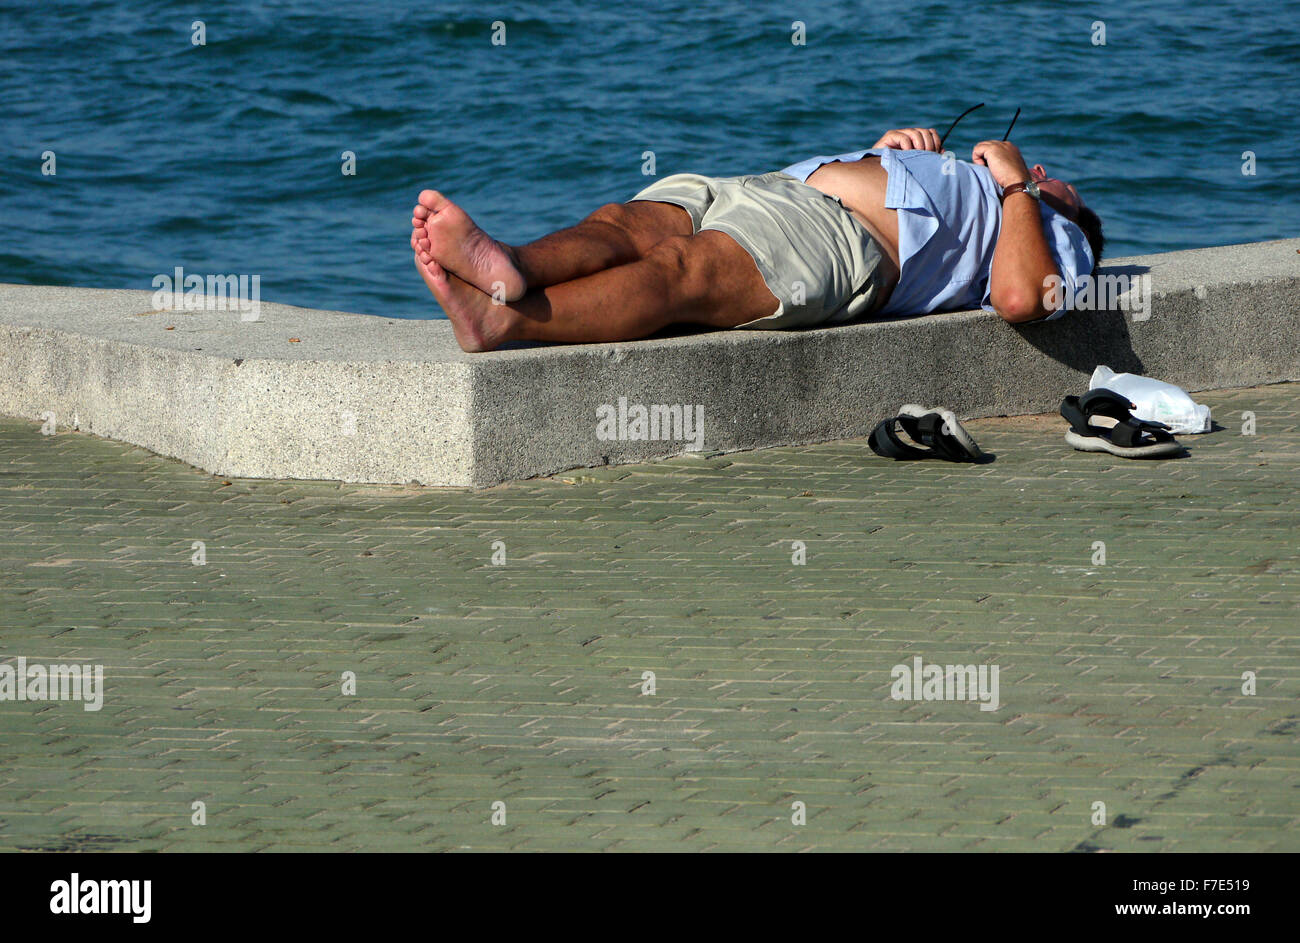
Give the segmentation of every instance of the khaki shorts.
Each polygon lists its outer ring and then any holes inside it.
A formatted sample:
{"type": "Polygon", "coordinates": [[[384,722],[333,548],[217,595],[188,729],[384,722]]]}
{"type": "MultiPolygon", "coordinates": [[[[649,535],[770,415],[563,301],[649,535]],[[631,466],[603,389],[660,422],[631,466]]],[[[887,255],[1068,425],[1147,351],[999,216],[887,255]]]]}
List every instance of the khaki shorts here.
{"type": "Polygon", "coordinates": [[[631,200],[661,201],[682,207],[690,214],[695,232],[716,229],[734,238],[752,257],[767,286],[780,303],[775,313],[741,326],[748,329],[781,329],[843,323],[872,313],[883,299],[877,272],[883,254],[877,240],[835,199],[785,173],[776,172],[716,179],[691,173],[668,176],[636,194],[631,200]]]}

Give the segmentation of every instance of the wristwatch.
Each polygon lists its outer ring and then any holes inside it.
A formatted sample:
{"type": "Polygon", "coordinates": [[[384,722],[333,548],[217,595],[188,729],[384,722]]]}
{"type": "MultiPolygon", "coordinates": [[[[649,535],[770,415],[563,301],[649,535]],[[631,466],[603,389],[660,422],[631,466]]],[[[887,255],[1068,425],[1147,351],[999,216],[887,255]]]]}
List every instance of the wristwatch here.
{"type": "Polygon", "coordinates": [[[1012,184],[1006,187],[1003,191],[1000,199],[1004,201],[1007,196],[1017,192],[1025,192],[1036,200],[1041,200],[1041,195],[1039,185],[1032,179],[1024,182],[1012,184]]]}

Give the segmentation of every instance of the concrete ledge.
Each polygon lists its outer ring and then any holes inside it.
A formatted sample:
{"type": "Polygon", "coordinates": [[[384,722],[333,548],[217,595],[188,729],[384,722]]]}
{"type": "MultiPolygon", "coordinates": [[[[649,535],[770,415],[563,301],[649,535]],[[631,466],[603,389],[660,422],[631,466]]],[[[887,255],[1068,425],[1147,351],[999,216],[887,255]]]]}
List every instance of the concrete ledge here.
{"type": "Polygon", "coordinates": [[[258,321],[242,322],[238,311],[154,312],[151,292],[0,285],[0,412],[37,421],[52,413],[56,425],[130,442],[221,475],[480,487],[582,466],[632,462],[683,453],[690,442],[600,439],[597,435],[597,408],[620,403],[703,406],[703,450],[716,452],[862,436],[905,401],[944,405],[967,417],[1055,410],[1063,394],[1082,391],[1098,362],[1201,390],[1300,379],[1300,238],[1115,260],[1102,274],[1149,275],[1153,298],[1145,321],[1119,310],[1071,314],[1061,321],[1015,328],[984,312],[964,312],[795,333],[725,332],[605,345],[544,347],[467,356],[456,347],[447,321],[413,322],[263,303],[258,321]]]}

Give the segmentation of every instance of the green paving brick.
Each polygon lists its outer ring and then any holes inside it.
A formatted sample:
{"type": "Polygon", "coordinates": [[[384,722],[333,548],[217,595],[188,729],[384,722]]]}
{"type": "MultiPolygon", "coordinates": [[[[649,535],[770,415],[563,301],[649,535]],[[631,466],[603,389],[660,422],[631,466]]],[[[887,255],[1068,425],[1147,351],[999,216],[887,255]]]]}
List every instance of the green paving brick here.
{"type": "Polygon", "coordinates": [[[117,851],[604,850],[1300,851],[1300,555],[1293,540],[1299,525],[1300,385],[1199,394],[1227,429],[1189,440],[1190,459],[1134,463],[1069,450],[1059,418],[971,422],[994,463],[976,466],[881,461],[860,440],[584,471],[478,491],[217,479],[136,448],[75,434],[41,437],[35,424],[0,419],[0,660],[105,665],[105,706],[0,702],[0,849],[117,851]],[[1001,706],[890,699],[891,669],[918,654],[928,663],[999,665],[1001,706]],[[1241,410],[1258,415],[1258,436],[1239,435],[1241,410]],[[206,542],[207,566],[190,565],[192,541],[206,542]],[[492,802],[507,803],[507,826],[490,824],[492,802]],[[207,825],[190,824],[193,801],[207,803],[207,825]],[[492,541],[506,542],[507,565],[492,565],[492,541]],[[1091,824],[1095,801],[1107,803],[1108,825],[1091,824]],[[807,824],[790,823],[794,801],[807,803],[807,824]],[[793,540],[806,544],[806,565],[791,564],[793,540]],[[340,676],[356,673],[356,696],[341,693],[340,676]],[[656,673],[656,694],[642,694],[642,671],[656,673]],[[1256,672],[1256,694],[1241,692],[1244,671],[1256,672]],[[1094,541],[1106,542],[1106,564],[1093,562],[1094,541]]]}

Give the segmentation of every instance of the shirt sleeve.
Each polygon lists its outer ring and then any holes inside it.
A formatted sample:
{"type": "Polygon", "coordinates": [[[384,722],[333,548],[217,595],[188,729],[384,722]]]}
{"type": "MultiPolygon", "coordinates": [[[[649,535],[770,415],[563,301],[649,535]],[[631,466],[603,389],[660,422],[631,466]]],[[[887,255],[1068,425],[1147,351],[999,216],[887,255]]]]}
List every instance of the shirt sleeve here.
{"type": "MultiPolygon", "coordinates": [[[[1062,305],[1044,320],[1056,320],[1074,308],[1078,294],[1083,290],[1087,278],[1091,276],[1094,266],[1092,251],[1083,230],[1076,224],[1044,203],[1040,202],[1040,216],[1050,253],[1061,275],[1062,283],[1061,289],[1062,305]]],[[[981,307],[988,311],[994,311],[991,301],[991,275],[987,282],[981,307]]]]}

